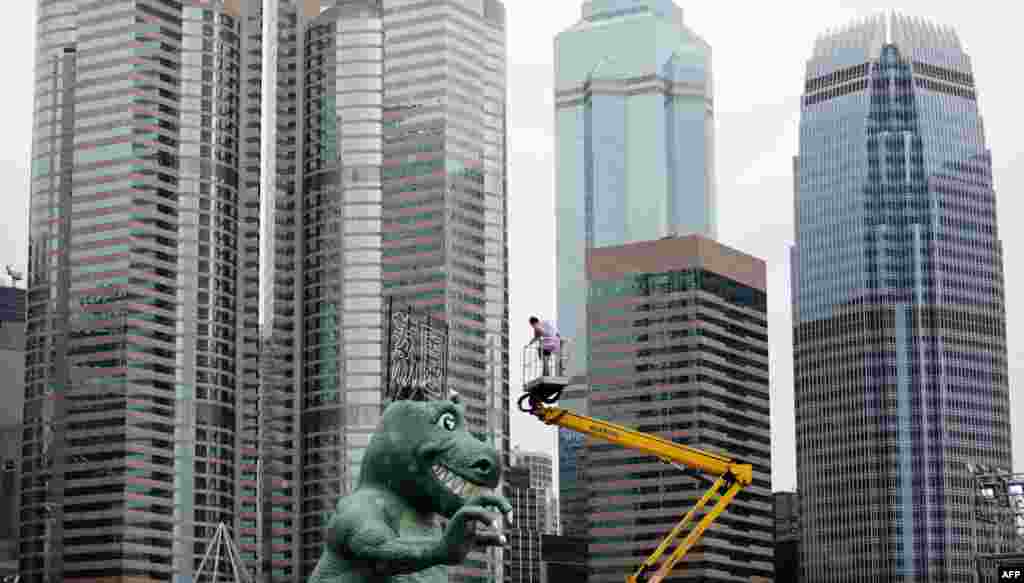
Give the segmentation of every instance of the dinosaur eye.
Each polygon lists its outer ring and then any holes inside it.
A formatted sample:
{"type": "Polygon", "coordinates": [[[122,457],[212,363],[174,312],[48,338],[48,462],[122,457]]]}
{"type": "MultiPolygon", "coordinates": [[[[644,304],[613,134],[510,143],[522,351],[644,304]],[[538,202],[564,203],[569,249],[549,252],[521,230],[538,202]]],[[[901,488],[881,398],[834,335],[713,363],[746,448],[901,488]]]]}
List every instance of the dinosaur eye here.
{"type": "Polygon", "coordinates": [[[450,413],[444,413],[438,420],[437,424],[441,427],[448,431],[454,431],[456,424],[456,418],[454,414],[450,413]]]}

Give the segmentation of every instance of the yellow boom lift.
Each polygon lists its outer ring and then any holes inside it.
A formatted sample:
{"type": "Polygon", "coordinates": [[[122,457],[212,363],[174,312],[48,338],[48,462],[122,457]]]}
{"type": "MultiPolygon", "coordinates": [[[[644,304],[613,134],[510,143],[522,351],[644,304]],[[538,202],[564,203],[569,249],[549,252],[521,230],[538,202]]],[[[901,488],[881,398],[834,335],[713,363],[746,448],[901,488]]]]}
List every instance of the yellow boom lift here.
{"type": "MultiPolygon", "coordinates": [[[[679,467],[684,466],[717,477],[715,483],[673,529],[649,557],[626,579],[627,583],[660,583],[697,543],[704,532],[725,510],[741,489],[752,484],[752,465],[739,463],[726,457],[675,443],[667,439],[630,429],[623,426],[585,416],[554,406],[569,381],[564,375],[564,344],[561,352],[553,356],[557,361],[553,377],[546,372],[525,382],[524,388],[526,392],[518,401],[519,409],[534,416],[546,424],[554,425],[654,456],[666,463],[679,467]],[[654,574],[648,577],[643,573],[655,565],[676,539],[684,532],[688,533],[654,574]],[[713,499],[717,500],[696,524],[691,524],[695,516],[713,499]]],[[[528,346],[523,355],[524,380],[530,378],[528,369],[536,368],[534,360],[539,362],[539,355],[528,346]]]]}

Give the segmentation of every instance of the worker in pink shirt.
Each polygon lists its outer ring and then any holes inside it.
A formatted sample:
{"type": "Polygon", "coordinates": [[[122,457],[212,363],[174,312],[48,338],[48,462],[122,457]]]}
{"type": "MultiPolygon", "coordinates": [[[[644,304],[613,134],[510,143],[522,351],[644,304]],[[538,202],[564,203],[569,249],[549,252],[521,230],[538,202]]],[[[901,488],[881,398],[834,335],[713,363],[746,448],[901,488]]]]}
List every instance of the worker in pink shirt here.
{"type": "Polygon", "coordinates": [[[561,341],[560,336],[556,327],[550,320],[541,321],[534,316],[529,319],[530,326],[534,329],[534,338],[530,344],[539,341],[538,354],[543,364],[543,371],[542,376],[547,376],[551,373],[549,363],[551,355],[559,352],[561,341]]]}

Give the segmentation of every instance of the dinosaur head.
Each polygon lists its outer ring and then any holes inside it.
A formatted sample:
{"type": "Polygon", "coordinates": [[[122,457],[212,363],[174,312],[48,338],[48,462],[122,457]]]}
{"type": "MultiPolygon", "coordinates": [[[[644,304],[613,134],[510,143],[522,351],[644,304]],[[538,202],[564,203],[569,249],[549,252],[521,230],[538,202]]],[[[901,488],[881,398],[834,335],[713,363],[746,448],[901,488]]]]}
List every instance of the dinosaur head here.
{"type": "Polygon", "coordinates": [[[467,498],[497,487],[502,469],[497,451],[468,432],[464,419],[464,409],[454,397],[450,400],[434,401],[397,401],[390,404],[384,412],[364,457],[361,474],[361,483],[385,488],[399,495],[420,511],[450,517],[461,508],[467,498]]]}

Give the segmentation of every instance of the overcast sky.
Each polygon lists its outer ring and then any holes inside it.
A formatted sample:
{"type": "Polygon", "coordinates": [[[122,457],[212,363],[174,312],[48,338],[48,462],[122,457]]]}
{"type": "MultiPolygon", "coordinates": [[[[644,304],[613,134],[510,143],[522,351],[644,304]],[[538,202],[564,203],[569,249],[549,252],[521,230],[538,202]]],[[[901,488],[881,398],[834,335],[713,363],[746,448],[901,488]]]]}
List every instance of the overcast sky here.
{"type": "MultiPolygon", "coordinates": [[[[677,2],[684,10],[684,21],[712,45],[715,80],[716,149],[721,242],[767,260],[768,267],[771,353],[773,489],[786,490],[796,488],[792,390],[791,326],[788,249],[793,240],[791,159],[798,147],[799,100],[806,61],[818,34],[856,18],[893,8],[955,27],[974,62],[980,105],[992,153],[1005,259],[1011,389],[1014,409],[1016,470],[1024,472],[1024,394],[1018,388],[1024,377],[1024,298],[1024,231],[1012,222],[1024,207],[1016,198],[1024,188],[1024,122],[1021,114],[1019,26],[1024,17],[1024,6],[1015,2],[904,1],[892,4],[806,0],[783,2],[677,2]]],[[[531,314],[554,318],[554,229],[553,36],[579,20],[580,0],[508,0],[509,164],[511,271],[512,389],[516,396],[520,385],[520,347],[530,340],[527,319],[531,314]]],[[[24,269],[26,259],[35,0],[7,0],[0,26],[0,52],[4,58],[5,91],[0,110],[0,183],[5,186],[0,199],[0,263],[14,263],[24,269]]],[[[554,433],[530,418],[513,410],[513,441],[528,449],[554,452],[554,433]]]]}
{"type": "MultiPolygon", "coordinates": [[[[791,159],[798,151],[799,101],[806,63],[817,35],[857,18],[892,9],[955,27],[974,62],[981,110],[993,159],[1001,236],[1004,242],[1008,318],[1010,381],[1014,408],[1016,469],[1024,471],[1024,369],[1024,230],[1012,221],[1024,208],[1017,198],[1024,189],[1024,122],[1021,113],[1019,49],[1015,42],[1024,13],[1022,3],[998,2],[905,1],[890,3],[820,1],[718,2],[677,0],[688,26],[711,43],[713,55],[720,240],[724,243],[766,260],[768,266],[771,360],[773,490],[790,490],[796,488],[792,370],[792,346],[788,249],[794,239],[791,159]]],[[[554,308],[554,259],[547,252],[554,244],[553,197],[553,37],[579,20],[580,0],[506,0],[508,13],[511,288],[512,346],[521,346],[530,339],[526,321],[531,311],[550,315],[554,308]]],[[[538,432],[535,420],[513,412],[513,440],[526,448],[554,450],[553,430],[538,432]]],[[[519,367],[513,367],[513,389],[518,386],[519,367]]]]}

